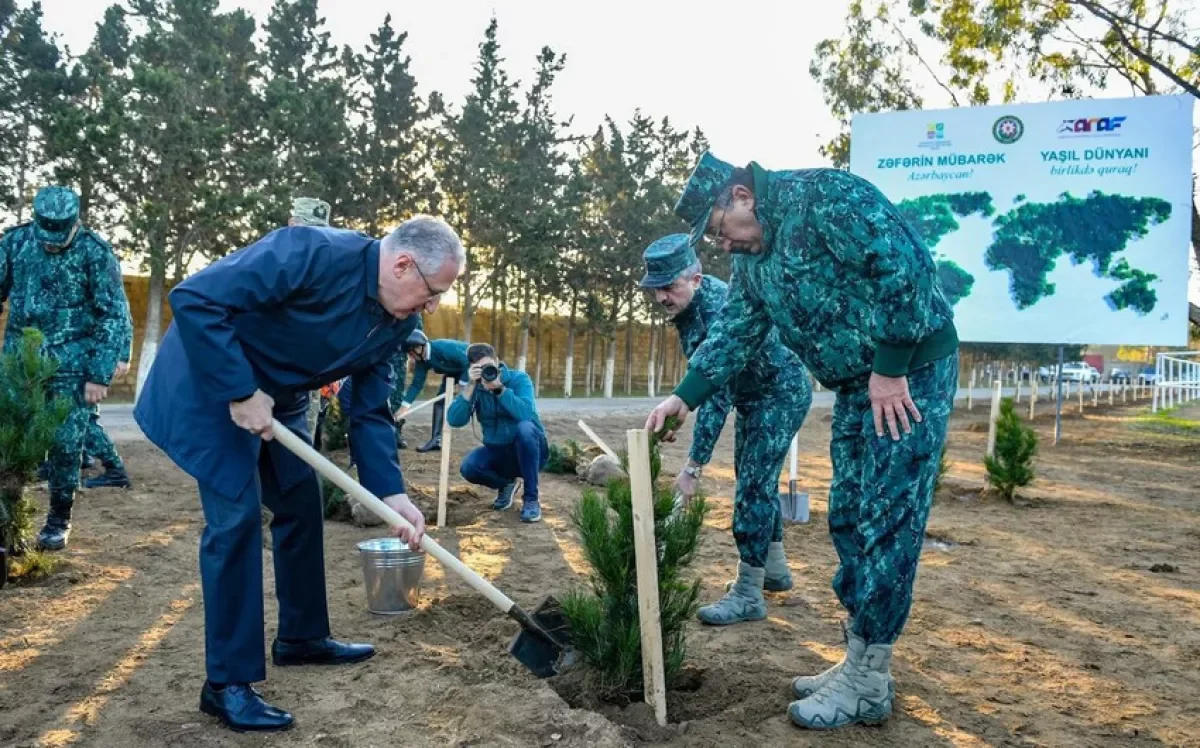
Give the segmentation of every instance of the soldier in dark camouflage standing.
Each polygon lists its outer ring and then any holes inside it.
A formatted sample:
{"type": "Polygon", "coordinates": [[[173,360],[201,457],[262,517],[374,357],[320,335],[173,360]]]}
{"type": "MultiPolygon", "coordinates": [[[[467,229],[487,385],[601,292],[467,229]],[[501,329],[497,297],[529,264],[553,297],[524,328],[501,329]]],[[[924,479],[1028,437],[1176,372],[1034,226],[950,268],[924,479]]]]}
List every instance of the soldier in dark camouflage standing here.
{"type": "MultiPolygon", "coordinates": [[[[779,342],[777,333],[771,332],[764,344],[746,366],[706,401],[697,414],[688,463],[680,473],[675,487],[686,500],[695,495],[702,468],[708,463],[731,408],[736,408],[735,464],[736,484],[733,530],[740,557],[737,580],[719,602],[699,608],[700,620],[713,626],[765,619],[767,614],[762,590],[785,591],[794,586],[783,547],[783,528],[778,496],[778,479],[793,435],[800,429],[812,401],[811,385],[803,362],[779,342]]],[[[705,340],[726,302],[729,287],[720,279],[702,274],[702,268],[686,234],[674,234],[655,241],[644,251],[645,275],[640,284],[666,312],[678,332],[683,353],[690,358],[705,340]]]]}
{"type": "Polygon", "coordinates": [[[795,678],[789,716],[795,724],[810,728],[830,728],[852,723],[878,723],[890,716],[895,691],[890,669],[893,642],[899,637],[911,607],[913,587],[942,448],[957,386],[958,344],[950,306],[938,284],[931,252],[888,200],[871,183],[842,170],[822,169],[770,172],[753,163],[740,170],[705,153],[690,178],[674,211],[691,226],[693,243],[705,236],[739,260],[723,315],[689,363],[687,375],[674,394],[652,412],[646,426],[657,431],[671,414],[683,417],[714,394],[757,353],[773,328],[826,388],[837,392],[832,425],[829,527],[841,563],[832,585],[847,613],[847,651],[842,661],[820,675],[795,678]]]}
{"type": "Polygon", "coordinates": [[[58,372],[49,385],[50,394],[71,398],[75,406],[59,431],[50,456],[50,509],[46,523],[38,537],[39,547],[54,551],[66,547],[90,407],[104,400],[131,326],[119,265],[111,247],[79,221],[79,197],[69,188],[54,186],[41,189],[34,199],[34,221],[14,228],[0,240],[0,302],[7,300],[10,305],[4,346],[17,346],[22,328],[34,327],[44,334],[43,352],[58,363],[58,372]]]}

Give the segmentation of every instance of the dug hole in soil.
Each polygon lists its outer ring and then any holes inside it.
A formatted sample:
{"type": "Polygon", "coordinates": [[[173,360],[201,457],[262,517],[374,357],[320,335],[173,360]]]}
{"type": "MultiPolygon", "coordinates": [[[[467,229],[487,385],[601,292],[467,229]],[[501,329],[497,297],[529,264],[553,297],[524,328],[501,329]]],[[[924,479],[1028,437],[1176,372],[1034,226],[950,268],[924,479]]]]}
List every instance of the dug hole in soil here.
{"type": "MultiPolygon", "coordinates": [[[[829,586],[837,561],[826,531],[829,411],[815,408],[801,433],[800,486],[811,495],[812,522],[785,525],[785,543],[796,585],[789,593],[768,594],[768,620],[726,627],[690,626],[686,677],[668,695],[669,726],[660,729],[647,704],[599,704],[582,683],[583,669],[539,681],[506,652],[518,626],[431,559],[426,564],[419,608],[406,616],[377,616],[367,612],[357,541],[386,534],[384,529],[327,521],[324,548],[332,634],[377,645],[375,659],[343,668],[274,668],[259,687],[266,698],[297,716],[294,730],[267,738],[230,733],[196,710],[203,673],[203,609],[195,553],[203,522],[195,484],[144,441],[119,444],[136,488],[81,491],[71,542],[60,571],[44,583],[11,587],[0,594],[0,746],[346,746],[833,746],[1200,746],[1200,532],[1195,490],[1200,455],[1195,438],[1143,430],[1134,423],[1135,406],[1089,409],[1084,417],[1065,415],[1063,444],[1052,447],[1053,416],[1035,421],[1042,443],[1037,481],[1015,507],[983,493],[984,409],[959,407],[951,427],[949,456],[953,464],[933,510],[911,618],[893,659],[898,693],[888,725],[809,734],[790,725],[786,717],[791,677],[819,672],[841,656],[840,609],[829,586]]],[[[525,608],[586,582],[588,570],[568,515],[585,486],[570,476],[543,476],[543,522],[522,525],[516,510],[492,512],[492,491],[463,485],[456,468],[476,440],[469,429],[454,431],[449,526],[429,533],[525,608]]],[[[689,573],[703,580],[701,602],[717,599],[737,570],[731,523],[733,425],[728,423],[704,482],[714,506],[689,573]]],[[[434,525],[440,455],[400,453],[413,496],[434,525]]],[[[606,442],[619,447],[643,417],[586,415],[588,422],[606,442]]],[[[544,419],[552,441],[585,440],[571,414],[544,419]]],[[[267,644],[274,637],[276,616],[270,553],[265,553],[267,644]]],[[[670,475],[686,458],[687,438],[664,448],[664,470],[670,475]]],[[[406,433],[410,443],[423,443],[428,425],[406,433]]]]}

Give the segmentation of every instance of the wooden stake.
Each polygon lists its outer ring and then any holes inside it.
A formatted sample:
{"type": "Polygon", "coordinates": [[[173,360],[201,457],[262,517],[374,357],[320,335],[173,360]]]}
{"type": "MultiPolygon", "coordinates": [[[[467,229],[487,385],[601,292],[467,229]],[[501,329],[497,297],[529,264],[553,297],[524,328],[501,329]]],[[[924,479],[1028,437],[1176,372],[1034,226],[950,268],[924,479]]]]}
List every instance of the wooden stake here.
{"type": "Polygon", "coordinates": [[[1099,396],[1099,392],[1098,383],[1093,383],[1092,387],[1093,401],[1092,403],[1093,407],[1098,406],[1099,396]]]}
{"type": "Polygon", "coordinates": [[[437,520],[438,529],[445,527],[447,509],[449,472],[451,451],[452,431],[448,419],[450,409],[448,403],[452,400],[455,390],[455,381],[453,377],[444,377],[444,392],[447,404],[443,411],[442,438],[437,520]]]}
{"type": "Polygon", "coordinates": [[[987,457],[994,457],[995,449],[997,423],[1000,412],[1000,408],[1002,395],[1002,380],[996,380],[992,399],[990,416],[989,421],[989,429],[987,449],[987,457]]]}
{"type": "Polygon", "coordinates": [[[608,455],[619,463],[620,459],[616,452],[611,449],[583,420],[579,420],[578,424],[588,437],[608,455]]]}
{"type": "Polygon", "coordinates": [[[1078,386],[1078,397],[1079,411],[1082,415],[1084,408],[1084,394],[1082,382],[1078,386]]]}
{"type": "Polygon", "coordinates": [[[629,429],[627,434],[638,591],[645,702],[653,706],[657,723],[661,726],[667,725],[665,681],[657,574],[657,556],[653,510],[654,502],[650,463],[649,431],[642,429],[629,429]]]}
{"type": "Polygon", "coordinates": [[[1109,397],[1109,405],[1113,407],[1115,400],[1115,390],[1116,384],[1110,380],[1108,393],[1109,397]]]}
{"type": "Polygon", "coordinates": [[[1035,376],[1031,382],[1031,392],[1029,412],[1029,418],[1031,421],[1035,418],[1035,414],[1038,397],[1038,382],[1035,376]]]}

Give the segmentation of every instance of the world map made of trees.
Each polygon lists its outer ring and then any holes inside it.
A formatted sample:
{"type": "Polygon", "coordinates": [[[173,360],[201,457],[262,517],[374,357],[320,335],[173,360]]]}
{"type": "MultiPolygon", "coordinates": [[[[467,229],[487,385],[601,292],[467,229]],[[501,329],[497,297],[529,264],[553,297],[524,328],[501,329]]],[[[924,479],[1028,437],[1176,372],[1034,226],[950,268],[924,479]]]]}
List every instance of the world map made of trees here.
{"type": "MultiPolygon", "coordinates": [[[[1047,277],[1063,254],[1077,266],[1090,261],[1095,275],[1123,283],[1104,298],[1112,310],[1132,309],[1140,315],[1148,315],[1157,305],[1157,294],[1151,285],[1159,276],[1131,267],[1125,258],[1115,258],[1132,240],[1143,238],[1152,227],[1170,219],[1171,204],[1159,198],[1137,198],[1093,192],[1083,199],[1063,192],[1054,203],[1026,203],[1023,194],[1014,199],[1017,207],[993,219],[993,241],[985,250],[984,261],[989,270],[1010,272],[1009,294],[1020,311],[1055,293],[1055,286],[1047,277]]],[[[996,213],[992,197],[987,191],[929,195],[902,201],[896,205],[933,251],[942,288],[953,306],[970,294],[976,278],[936,248],[942,239],[960,228],[959,219],[975,215],[991,219],[996,213]]]]}

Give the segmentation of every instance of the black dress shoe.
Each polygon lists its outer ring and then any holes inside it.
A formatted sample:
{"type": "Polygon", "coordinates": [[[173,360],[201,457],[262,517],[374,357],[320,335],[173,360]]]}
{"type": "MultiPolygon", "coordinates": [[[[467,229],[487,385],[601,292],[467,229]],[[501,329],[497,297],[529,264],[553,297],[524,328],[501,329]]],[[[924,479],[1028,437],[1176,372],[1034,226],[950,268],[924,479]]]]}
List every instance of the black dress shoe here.
{"type": "Polygon", "coordinates": [[[207,680],[202,690],[200,702],[200,711],[219,718],[224,725],[237,732],[270,732],[286,730],[293,725],[294,719],[290,714],[265,702],[255,689],[247,684],[227,684],[218,691],[207,680]]]}
{"type": "Polygon", "coordinates": [[[353,644],[339,642],[329,637],[303,641],[285,641],[277,639],[272,643],[272,661],[276,666],[349,664],[364,661],[375,655],[374,646],[367,644],[353,644]]]}

